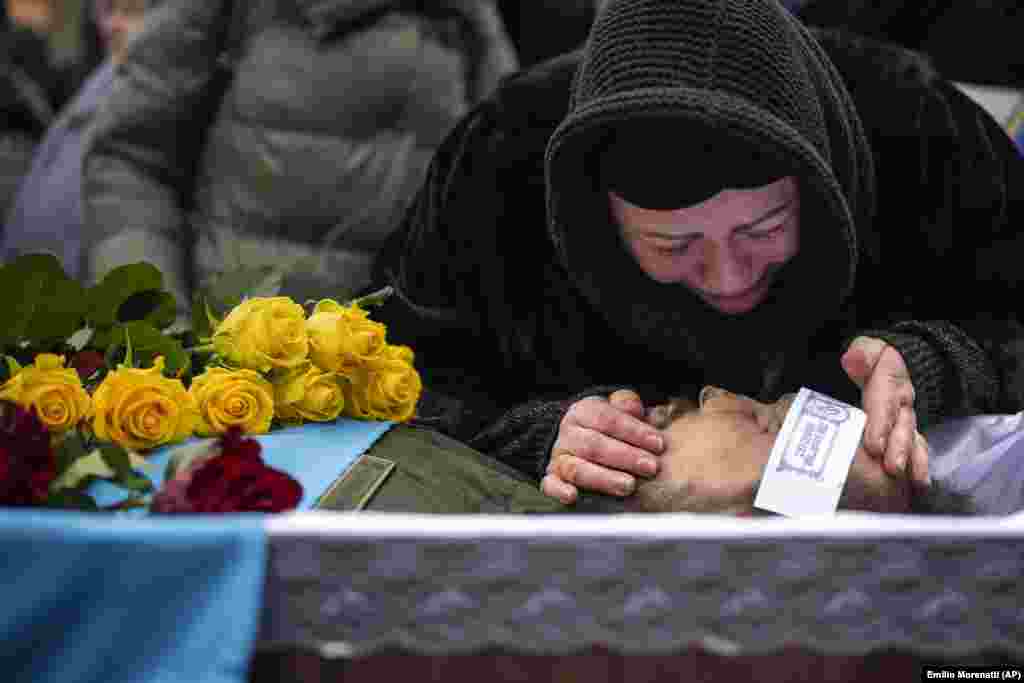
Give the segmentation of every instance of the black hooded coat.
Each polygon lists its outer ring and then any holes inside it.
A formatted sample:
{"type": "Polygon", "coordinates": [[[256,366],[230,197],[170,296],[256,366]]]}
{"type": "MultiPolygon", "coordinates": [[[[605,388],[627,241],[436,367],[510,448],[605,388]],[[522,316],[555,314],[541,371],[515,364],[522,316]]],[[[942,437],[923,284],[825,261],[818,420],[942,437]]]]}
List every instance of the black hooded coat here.
{"type": "Polygon", "coordinates": [[[809,30],[772,0],[613,0],[604,7],[584,48],[518,74],[463,120],[440,148],[407,218],[377,263],[378,281],[394,283],[399,293],[378,315],[389,324],[389,340],[413,346],[427,389],[420,410],[421,420],[537,478],[542,476],[561,420],[573,401],[625,387],[637,389],[647,404],[711,383],[768,401],[804,385],[857,405],[860,391],[843,373],[839,358],[856,335],[880,337],[901,352],[914,383],[919,430],[956,415],[1016,412],[1024,408],[1024,330],[1019,319],[1020,260],[1024,252],[1024,162],[999,124],[914,52],[841,32],[809,30]],[[730,184],[730,169],[749,162],[798,177],[801,196],[800,252],[785,269],[771,296],[749,315],[724,317],[680,285],[660,284],[647,277],[623,247],[608,208],[601,168],[602,155],[624,125],[660,127],[668,120],[678,133],[668,152],[654,145],[636,171],[660,183],[669,171],[694,198],[730,184]],[[679,141],[689,146],[688,163],[678,163],[679,141]]]}

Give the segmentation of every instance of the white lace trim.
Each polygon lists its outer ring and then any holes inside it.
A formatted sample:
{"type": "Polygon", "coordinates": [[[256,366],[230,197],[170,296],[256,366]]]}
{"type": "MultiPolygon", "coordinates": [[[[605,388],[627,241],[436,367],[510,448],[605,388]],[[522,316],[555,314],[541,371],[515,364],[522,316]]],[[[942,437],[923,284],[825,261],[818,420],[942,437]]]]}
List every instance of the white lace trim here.
{"type": "Polygon", "coordinates": [[[268,519],[271,547],[260,648],[294,644],[316,649],[325,656],[355,656],[394,646],[419,654],[457,654],[494,647],[527,654],[565,654],[600,644],[629,655],[677,652],[695,642],[725,654],[760,654],[798,643],[825,654],[863,654],[882,647],[906,648],[925,655],[953,656],[993,649],[1024,656],[1024,590],[1019,581],[1024,565],[1024,515],[999,518],[919,518],[848,513],[824,520],[743,520],[685,515],[592,517],[416,516],[364,513],[301,513],[268,519]]]}

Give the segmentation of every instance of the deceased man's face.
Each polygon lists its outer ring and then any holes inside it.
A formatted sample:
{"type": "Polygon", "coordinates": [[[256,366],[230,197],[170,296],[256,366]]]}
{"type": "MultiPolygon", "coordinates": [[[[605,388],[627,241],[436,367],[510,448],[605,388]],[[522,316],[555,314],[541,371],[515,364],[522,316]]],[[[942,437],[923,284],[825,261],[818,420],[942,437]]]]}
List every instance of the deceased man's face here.
{"type": "MultiPolygon", "coordinates": [[[[660,512],[703,512],[723,514],[751,514],[758,485],[791,398],[784,398],[777,404],[769,405],[716,388],[705,390],[702,404],[679,411],[663,430],[667,443],[658,477],[640,483],[635,494],[625,501],[628,508],[637,511],[660,512]]],[[[843,508],[888,512],[907,511],[909,503],[909,483],[895,480],[885,473],[880,464],[860,449],[857,453],[840,504],[843,508]]]]}

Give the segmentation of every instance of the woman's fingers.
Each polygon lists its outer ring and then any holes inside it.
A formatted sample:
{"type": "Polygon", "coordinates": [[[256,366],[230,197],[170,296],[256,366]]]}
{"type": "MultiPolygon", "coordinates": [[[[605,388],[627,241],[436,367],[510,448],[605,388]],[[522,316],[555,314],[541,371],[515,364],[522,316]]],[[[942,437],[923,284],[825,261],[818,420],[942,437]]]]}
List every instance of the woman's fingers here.
{"type": "MultiPolygon", "coordinates": [[[[864,443],[868,453],[878,458],[883,458],[889,451],[889,440],[905,409],[913,410],[915,395],[914,387],[901,355],[893,347],[886,347],[878,361],[864,389],[862,397],[863,408],[867,415],[864,443]]],[[[900,443],[898,447],[906,449],[906,443],[900,443]]],[[[911,434],[906,434],[907,439],[911,438],[911,434]]]]}
{"type": "Polygon", "coordinates": [[[616,391],[610,395],[608,401],[611,406],[627,413],[641,420],[646,418],[646,409],[640,397],[636,392],[627,389],[616,391]]]}
{"type": "Polygon", "coordinates": [[[597,491],[613,496],[624,497],[633,493],[637,482],[634,477],[622,471],[604,466],[578,456],[568,451],[562,451],[553,458],[549,468],[549,474],[553,474],[563,481],[574,485],[578,488],[597,491]]]}
{"type": "Polygon", "coordinates": [[[659,431],[642,420],[646,410],[635,392],[621,391],[613,394],[610,400],[596,397],[581,400],[572,405],[562,420],[542,485],[543,492],[564,502],[575,501],[580,487],[616,496],[629,496],[636,487],[636,476],[651,477],[658,472],[657,456],[664,449],[664,438],[659,431]]]}
{"type": "Polygon", "coordinates": [[[931,485],[931,480],[929,468],[930,454],[930,448],[926,439],[919,433],[915,433],[915,445],[911,457],[911,470],[913,483],[919,487],[925,488],[931,485]]]}
{"type": "Polygon", "coordinates": [[[893,476],[903,475],[907,472],[912,452],[916,445],[916,415],[912,408],[903,405],[898,411],[896,419],[886,441],[887,443],[884,460],[884,468],[893,476]]]}
{"type": "Polygon", "coordinates": [[[559,478],[557,475],[549,473],[542,479],[540,489],[543,494],[556,499],[566,505],[570,505],[576,502],[578,495],[578,491],[576,487],[559,478]]]}
{"type": "MultiPolygon", "coordinates": [[[[567,448],[575,455],[590,460],[600,458],[600,463],[633,471],[641,457],[660,454],[664,447],[664,438],[658,430],[639,418],[611,405],[608,401],[594,398],[580,400],[570,408],[560,426],[559,441],[564,437],[570,440],[567,448]]],[[[646,474],[647,465],[643,465],[637,474],[646,474]]]]}
{"type": "MultiPolygon", "coordinates": [[[[609,469],[642,476],[652,476],[657,473],[658,465],[657,457],[649,450],[641,448],[604,433],[578,425],[573,425],[563,431],[552,450],[553,456],[567,453],[573,456],[609,469]]],[[[568,476],[563,472],[559,472],[563,479],[570,483],[579,484],[575,476],[568,476]]],[[[571,474],[574,470],[570,469],[566,471],[571,474]]]]}

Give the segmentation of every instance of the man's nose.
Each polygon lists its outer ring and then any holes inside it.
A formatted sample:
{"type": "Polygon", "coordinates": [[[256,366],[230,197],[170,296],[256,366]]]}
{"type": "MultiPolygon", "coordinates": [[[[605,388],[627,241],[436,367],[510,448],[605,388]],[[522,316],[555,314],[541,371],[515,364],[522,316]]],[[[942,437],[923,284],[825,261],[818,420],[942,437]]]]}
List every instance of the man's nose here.
{"type": "Polygon", "coordinates": [[[751,259],[728,244],[706,239],[706,244],[702,260],[702,281],[704,291],[717,296],[730,296],[744,293],[753,284],[751,280],[752,266],[751,259]]]}

